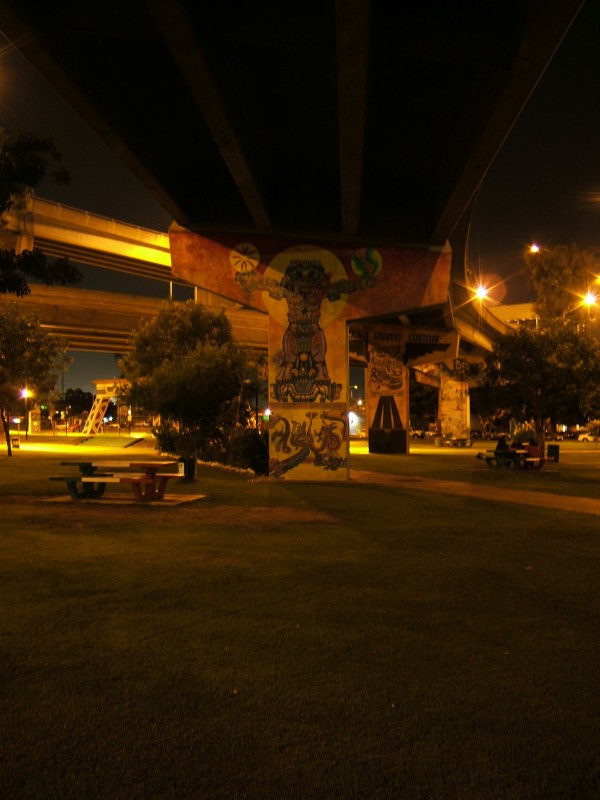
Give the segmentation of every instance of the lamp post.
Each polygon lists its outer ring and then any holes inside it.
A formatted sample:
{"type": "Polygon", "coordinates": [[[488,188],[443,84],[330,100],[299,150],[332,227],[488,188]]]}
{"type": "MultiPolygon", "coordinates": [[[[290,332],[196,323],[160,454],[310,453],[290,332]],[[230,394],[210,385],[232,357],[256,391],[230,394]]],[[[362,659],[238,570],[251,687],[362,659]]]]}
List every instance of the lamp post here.
{"type": "Polygon", "coordinates": [[[28,438],[29,425],[28,404],[28,399],[32,396],[32,392],[26,388],[21,390],[21,397],[24,401],[25,411],[25,435],[26,441],[28,438]]]}

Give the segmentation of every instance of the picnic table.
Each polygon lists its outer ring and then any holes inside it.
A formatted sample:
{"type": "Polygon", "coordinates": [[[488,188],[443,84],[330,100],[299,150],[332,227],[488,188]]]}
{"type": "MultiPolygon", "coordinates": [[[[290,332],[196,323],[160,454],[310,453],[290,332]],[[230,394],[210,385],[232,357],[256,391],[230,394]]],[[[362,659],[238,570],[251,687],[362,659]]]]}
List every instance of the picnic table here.
{"type": "Polygon", "coordinates": [[[64,480],[73,500],[96,499],[103,497],[108,484],[130,484],[135,500],[146,502],[162,500],[169,480],[182,477],[179,472],[169,471],[161,471],[178,464],[177,461],[160,460],[116,461],[97,461],[82,460],[78,461],[62,461],[61,466],[78,467],[79,473],[70,475],[52,476],[50,480],[64,480]],[[131,474],[130,470],[140,470],[131,474]]]}
{"type": "Polygon", "coordinates": [[[471,447],[472,443],[471,439],[466,437],[451,437],[445,440],[445,444],[448,446],[457,447],[471,447]]]}
{"type": "Polygon", "coordinates": [[[541,469],[545,463],[545,459],[538,450],[532,451],[529,449],[514,449],[510,448],[505,450],[491,450],[479,451],[476,458],[485,460],[488,467],[493,467],[517,470],[518,469],[524,470],[529,469],[541,469]]]}

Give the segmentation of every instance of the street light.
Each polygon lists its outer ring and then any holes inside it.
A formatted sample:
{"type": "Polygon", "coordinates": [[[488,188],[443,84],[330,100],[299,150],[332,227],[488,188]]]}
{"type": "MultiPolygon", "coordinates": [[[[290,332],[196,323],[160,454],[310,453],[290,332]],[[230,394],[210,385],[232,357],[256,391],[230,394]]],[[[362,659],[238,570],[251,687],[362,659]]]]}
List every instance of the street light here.
{"type": "Polygon", "coordinates": [[[589,290],[586,294],[582,299],[582,303],[587,309],[587,331],[588,339],[591,335],[591,322],[592,324],[591,310],[592,306],[595,306],[597,302],[597,296],[593,291],[589,290]]]}
{"type": "Polygon", "coordinates": [[[590,290],[589,290],[583,299],[583,303],[588,307],[588,311],[591,306],[596,305],[597,298],[595,294],[590,290]]]}
{"type": "Polygon", "coordinates": [[[22,389],[20,395],[22,399],[23,397],[25,408],[25,435],[26,441],[28,438],[29,425],[28,404],[28,398],[32,396],[32,392],[26,388],[22,389]]]}

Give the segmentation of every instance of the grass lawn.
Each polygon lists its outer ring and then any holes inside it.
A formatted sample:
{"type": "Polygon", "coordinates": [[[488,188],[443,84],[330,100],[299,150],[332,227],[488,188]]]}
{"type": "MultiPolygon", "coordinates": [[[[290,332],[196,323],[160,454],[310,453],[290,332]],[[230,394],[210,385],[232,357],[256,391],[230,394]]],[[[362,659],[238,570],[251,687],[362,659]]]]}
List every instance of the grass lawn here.
{"type": "MultiPolygon", "coordinates": [[[[43,503],[39,496],[65,492],[46,478],[55,471],[47,456],[23,453],[12,459],[0,458],[0,638],[0,783],[3,798],[104,798],[343,799],[364,798],[485,800],[489,798],[596,798],[600,797],[599,599],[600,517],[365,484],[316,485],[259,481],[203,467],[197,483],[176,490],[207,494],[204,500],[173,508],[43,503]]],[[[451,457],[418,466],[425,456],[415,456],[388,467],[460,479],[460,461],[451,457]]],[[[485,465],[473,464],[475,449],[462,466],[489,479],[485,465]]],[[[575,476],[566,458],[559,474],[575,476]]],[[[580,474],[592,475],[592,466],[584,463],[580,474]]],[[[383,468],[379,456],[367,463],[383,468]]]]}

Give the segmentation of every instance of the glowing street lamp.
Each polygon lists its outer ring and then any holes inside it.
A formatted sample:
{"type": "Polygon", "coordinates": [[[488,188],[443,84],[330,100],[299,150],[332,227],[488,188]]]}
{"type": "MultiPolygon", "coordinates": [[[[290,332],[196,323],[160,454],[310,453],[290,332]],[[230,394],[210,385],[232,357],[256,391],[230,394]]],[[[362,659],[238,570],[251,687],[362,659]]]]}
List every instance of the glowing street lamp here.
{"type": "Polygon", "coordinates": [[[584,305],[588,307],[588,311],[591,306],[596,305],[597,297],[590,289],[584,297],[583,300],[584,305]]]}
{"type": "Polygon", "coordinates": [[[29,425],[28,402],[28,398],[32,397],[32,392],[26,388],[22,388],[20,395],[24,401],[25,409],[25,435],[26,441],[28,438],[29,425]]]}
{"type": "Polygon", "coordinates": [[[536,243],[532,243],[529,248],[529,252],[533,254],[537,253],[540,251],[540,247],[536,243]]]}

